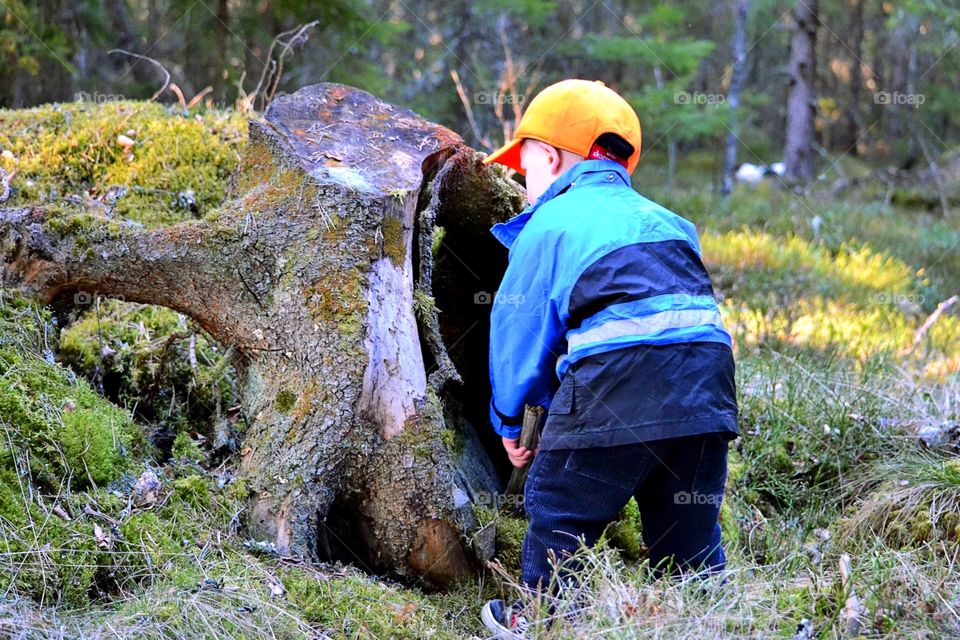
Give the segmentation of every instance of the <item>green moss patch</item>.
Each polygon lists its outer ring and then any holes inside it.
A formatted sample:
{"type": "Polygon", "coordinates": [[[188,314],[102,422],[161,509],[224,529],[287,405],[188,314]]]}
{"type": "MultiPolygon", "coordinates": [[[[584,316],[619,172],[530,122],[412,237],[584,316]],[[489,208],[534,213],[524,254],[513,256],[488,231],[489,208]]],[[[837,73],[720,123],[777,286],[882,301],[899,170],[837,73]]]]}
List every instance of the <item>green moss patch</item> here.
{"type": "Polygon", "coordinates": [[[161,449],[168,451],[175,437],[174,449],[187,446],[189,450],[174,451],[174,455],[197,460],[196,446],[187,433],[199,433],[211,443],[215,423],[235,400],[236,374],[223,349],[203,331],[193,326],[185,316],[169,309],[114,300],[105,300],[92,305],[62,331],[56,358],[89,381],[114,403],[134,410],[137,419],[149,427],[161,449]]]}
{"type": "Polygon", "coordinates": [[[50,490],[58,489],[67,478],[74,488],[108,484],[132,466],[131,449],[140,445],[138,431],[127,413],[98,396],[85,381],[79,379],[68,369],[53,362],[52,349],[55,345],[50,314],[16,294],[0,291],[0,423],[6,434],[4,446],[11,447],[10,456],[26,451],[20,472],[28,471],[50,490]]]}
{"type": "Polygon", "coordinates": [[[234,112],[197,110],[187,113],[158,104],[126,101],[95,105],[84,103],[57,104],[16,111],[0,110],[0,149],[10,152],[0,159],[0,164],[7,173],[17,172],[11,183],[13,193],[9,205],[45,203],[63,215],[87,214],[132,220],[147,226],[158,226],[202,216],[220,204],[225,195],[227,180],[238,161],[240,148],[246,143],[247,118],[234,112]]]}

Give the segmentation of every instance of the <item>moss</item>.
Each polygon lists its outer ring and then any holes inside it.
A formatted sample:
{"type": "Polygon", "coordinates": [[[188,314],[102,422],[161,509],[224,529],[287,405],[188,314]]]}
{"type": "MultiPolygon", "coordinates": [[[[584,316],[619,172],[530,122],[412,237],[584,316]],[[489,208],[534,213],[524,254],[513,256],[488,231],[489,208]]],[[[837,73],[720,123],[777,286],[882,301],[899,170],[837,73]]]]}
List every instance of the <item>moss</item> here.
{"type": "Polygon", "coordinates": [[[448,450],[455,455],[461,454],[463,451],[466,445],[465,439],[462,433],[448,427],[441,429],[440,436],[441,441],[448,450]]]}
{"type": "Polygon", "coordinates": [[[315,321],[333,325],[346,338],[359,337],[365,324],[368,304],[364,295],[366,275],[358,269],[354,268],[330,276],[314,283],[303,289],[302,293],[310,313],[315,321]]]}
{"type": "Polygon", "coordinates": [[[282,390],[277,393],[274,403],[277,410],[283,413],[288,413],[293,407],[297,400],[297,395],[287,390],[282,390]]]}
{"type": "Polygon", "coordinates": [[[185,316],[167,308],[103,299],[62,330],[56,359],[101,388],[105,396],[116,404],[134,408],[138,420],[170,435],[189,430],[210,437],[217,415],[217,406],[230,406],[234,401],[235,369],[224,357],[223,349],[203,331],[193,327],[185,316]],[[196,366],[191,363],[189,334],[194,337],[193,348],[196,366]],[[171,338],[175,333],[184,336],[171,338]]]}
{"type": "Polygon", "coordinates": [[[198,462],[204,460],[205,456],[199,446],[187,432],[182,431],[175,436],[171,452],[174,459],[198,462]]]}
{"type": "Polygon", "coordinates": [[[241,146],[246,142],[247,117],[236,113],[198,109],[188,114],[153,103],[123,101],[103,104],[77,103],[49,105],[25,110],[0,112],[0,146],[11,153],[0,159],[0,164],[8,173],[15,171],[11,204],[42,203],[66,214],[87,213],[101,216],[108,212],[114,217],[132,220],[148,226],[159,226],[205,215],[223,201],[227,180],[237,163],[241,146]],[[126,147],[117,140],[123,134],[135,142],[126,147]]]}
{"type": "Polygon", "coordinates": [[[429,321],[434,310],[440,311],[436,307],[434,297],[426,293],[419,288],[415,288],[413,295],[413,309],[417,318],[422,321],[429,321]]]}
{"type": "Polygon", "coordinates": [[[400,218],[390,215],[386,215],[382,223],[383,245],[384,254],[398,267],[403,267],[406,257],[406,237],[402,220],[400,218]]]}
{"type": "Polygon", "coordinates": [[[137,561],[150,569],[149,574],[154,574],[168,570],[172,564],[183,552],[185,537],[178,534],[170,522],[165,521],[154,511],[139,511],[132,514],[122,522],[119,528],[125,546],[139,553],[133,560],[131,568],[135,568],[137,561]]]}
{"type": "Polygon", "coordinates": [[[480,527],[494,522],[496,534],[495,539],[495,557],[504,567],[507,571],[519,575],[521,563],[522,544],[528,528],[527,520],[486,506],[473,503],[473,511],[480,527]]]}
{"type": "Polygon", "coordinates": [[[124,226],[100,212],[82,212],[76,213],[65,209],[61,214],[48,217],[43,222],[43,227],[46,232],[56,234],[73,236],[79,248],[88,248],[93,242],[119,238],[124,230],[124,226]]]}
{"type": "Polygon", "coordinates": [[[401,451],[408,452],[415,456],[423,465],[427,465],[428,474],[432,472],[437,441],[443,438],[443,428],[435,430],[436,425],[444,425],[444,417],[442,404],[439,398],[432,389],[428,389],[422,401],[417,403],[417,410],[405,419],[403,430],[390,440],[401,451]]]}
{"type": "Polygon", "coordinates": [[[300,394],[292,408],[293,413],[292,416],[294,420],[301,420],[312,413],[317,403],[319,397],[323,392],[323,387],[317,380],[313,379],[308,382],[306,387],[300,394]]]}
{"type": "Polygon", "coordinates": [[[642,528],[639,509],[635,499],[631,498],[616,520],[608,526],[601,539],[606,540],[611,546],[620,550],[624,557],[630,560],[640,560],[642,547],[641,542],[642,528]]]}
{"type": "Polygon", "coordinates": [[[198,510],[211,508],[212,500],[210,489],[207,480],[197,475],[192,475],[176,479],[173,484],[174,490],[173,497],[198,510]]]}
{"type": "Polygon", "coordinates": [[[225,487],[225,495],[228,501],[234,503],[241,503],[247,500],[250,495],[250,491],[245,479],[239,478],[225,487]]]}
{"type": "MultiPolygon", "coordinates": [[[[146,578],[181,587],[195,587],[198,583],[212,576],[192,558],[191,553],[204,546],[217,544],[233,529],[233,519],[240,509],[240,496],[246,489],[242,486],[234,490],[216,490],[213,479],[194,473],[174,479],[169,489],[161,489],[162,495],[152,510],[136,510],[125,517],[121,512],[114,517],[122,519],[119,528],[121,535],[117,543],[119,550],[130,554],[122,560],[121,575],[131,588],[146,578]]],[[[226,548],[219,553],[229,553],[230,549],[226,548]]]]}
{"type": "Polygon", "coordinates": [[[423,464],[431,461],[435,453],[434,448],[434,434],[427,433],[423,426],[431,421],[416,412],[406,418],[402,431],[396,435],[391,440],[399,450],[411,453],[423,464]]]}
{"type": "Polygon", "coordinates": [[[350,569],[337,578],[319,578],[313,574],[286,569],[279,576],[287,593],[286,598],[303,617],[336,638],[392,638],[417,640],[428,637],[441,639],[462,637],[440,609],[418,591],[392,587],[350,569]]]}
{"type": "Polygon", "coordinates": [[[929,513],[918,513],[911,519],[909,527],[912,544],[921,544],[930,540],[934,529],[933,523],[930,517],[929,513]]]}
{"type": "Polygon", "coordinates": [[[55,503],[60,508],[79,513],[82,508],[80,501],[67,499],[54,503],[43,499],[36,493],[33,499],[25,499],[33,490],[28,479],[21,476],[4,460],[0,467],[0,575],[5,575],[4,589],[51,603],[76,607],[88,605],[99,567],[109,565],[109,559],[98,547],[90,523],[75,520],[65,521],[48,513],[41,504],[49,508],[55,503]]]}
{"type": "Polygon", "coordinates": [[[940,537],[946,540],[956,542],[960,542],[960,512],[953,511],[945,513],[941,515],[937,523],[937,529],[940,537]]]}
{"type": "Polygon", "coordinates": [[[127,456],[131,442],[135,437],[129,415],[113,407],[107,407],[91,391],[85,390],[78,394],[79,402],[69,398],[64,403],[66,407],[75,407],[61,413],[62,429],[54,436],[62,448],[69,467],[84,470],[93,483],[102,484],[109,482],[130,466],[127,456]]]}
{"type": "Polygon", "coordinates": [[[431,247],[432,256],[437,256],[446,234],[446,229],[442,226],[434,226],[431,247]]]}
{"type": "Polygon", "coordinates": [[[722,539],[726,545],[731,541],[739,538],[740,529],[737,517],[729,500],[724,500],[721,505],[718,517],[718,522],[721,528],[721,533],[722,539]]]}
{"type": "Polygon", "coordinates": [[[245,193],[269,181],[276,169],[272,152],[262,141],[251,141],[243,147],[235,178],[235,185],[238,193],[245,193]]]}
{"type": "Polygon", "coordinates": [[[250,182],[253,174],[245,174],[241,182],[249,185],[245,187],[241,201],[243,209],[248,212],[262,212],[283,209],[299,208],[316,202],[318,193],[315,183],[309,176],[299,169],[291,169],[276,165],[271,161],[258,175],[259,182],[250,182]]]}
{"type": "Polygon", "coordinates": [[[746,470],[746,465],[739,452],[735,449],[731,449],[728,456],[727,478],[726,483],[727,490],[735,488],[743,481],[746,470]]]}
{"type": "Polygon", "coordinates": [[[842,537],[871,542],[877,538],[884,540],[891,548],[916,550],[925,555],[939,555],[947,547],[942,543],[960,541],[960,467],[953,456],[934,450],[922,451],[908,450],[891,459],[875,462],[867,469],[860,486],[870,487],[869,491],[848,510],[838,524],[842,537]]]}
{"type": "Polygon", "coordinates": [[[16,294],[0,292],[0,418],[10,441],[29,454],[26,458],[34,475],[49,488],[59,488],[64,478],[70,477],[76,488],[108,483],[131,467],[131,448],[142,445],[142,440],[129,415],[96,394],[85,381],[77,379],[71,371],[52,361],[53,334],[49,327],[50,316],[16,294]]]}

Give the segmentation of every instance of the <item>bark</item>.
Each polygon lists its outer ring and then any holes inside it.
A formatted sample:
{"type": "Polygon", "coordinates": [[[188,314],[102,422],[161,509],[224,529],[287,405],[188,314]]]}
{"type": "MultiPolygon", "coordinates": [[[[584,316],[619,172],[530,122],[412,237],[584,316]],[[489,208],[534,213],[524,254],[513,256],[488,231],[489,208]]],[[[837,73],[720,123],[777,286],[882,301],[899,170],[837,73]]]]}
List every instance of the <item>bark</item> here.
{"type": "Polygon", "coordinates": [[[848,47],[851,59],[850,95],[849,102],[845,110],[844,125],[846,129],[841,136],[840,146],[841,152],[848,152],[855,156],[859,155],[858,144],[864,128],[864,121],[860,103],[863,92],[863,72],[864,10],[864,0],[850,0],[851,16],[849,30],[849,43],[848,47]]]}
{"type": "Polygon", "coordinates": [[[815,135],[816,97],[814,84],[816,55],[815,50],[818,21],[817,0],[806,0],[795,4],[793,11],[794,26],[791,42],[789,66],[789,85],[787,101],[785,158],[787,178],[793,181],[808,182],[813,179],[815,167],[815,135]]]}
{"type": "Polygon", "coordinates": [[[499,482],[471,423],[485,419],[479,409],[466,407],[464,397],[489,395],[483,386],[468,394],[457,389],[457,379],[486,380],[486,362],[459,355],[486,351],[486,335],[471,333],[471,349],[446,350],[488,314],[486,307],[465,303],[464,283],[439,276],[430,247],[434,224],[445,225],[450,246],[458,246],[462,256],[437,255],[438,265],[460,261],[478,275],[476,286],[494,290],[503,266],[483,254],[495,251],[488,227],[523,207],[522,191],[490,167],[453,132],[351,87],[326,82],[276,99],[262,120],[251,120],[248,145],[221,209],[204,219],[151,230],[106,222],[92,229],[52,219],[40,206],[0,211],[0,241],[4,284],[32,292],[52,305],[68,304],[78,290],[170,307],[190,316],[218,341],[235,349],[242,386],[242,413],[248,425],[236,471],[251,492],[246,524],[250,538],[274,544],[278,552],[313,558],[341,557],[427,585],[444,585],[472,570],[463,534],[474,525],[471,501],[496,491],[499,482]],[[441,302],[441,314],[428,303],[431,295],[441,302]]]}
{"type": "Polygon", "coordinates": [[[734,7],[736,18],[735,30],[732,45],[734,58],[730,86],[727,97],[727,102],[730,112],[729,132],[725,143],[725,156],[721,194],[726,197],[732,193],[737,162],[737,147],[739,139],[739,125],[738,120],[740,99],[745,78],[746,66],[746,24],[749,11],[749,0],[734,0],[734,7]]]}

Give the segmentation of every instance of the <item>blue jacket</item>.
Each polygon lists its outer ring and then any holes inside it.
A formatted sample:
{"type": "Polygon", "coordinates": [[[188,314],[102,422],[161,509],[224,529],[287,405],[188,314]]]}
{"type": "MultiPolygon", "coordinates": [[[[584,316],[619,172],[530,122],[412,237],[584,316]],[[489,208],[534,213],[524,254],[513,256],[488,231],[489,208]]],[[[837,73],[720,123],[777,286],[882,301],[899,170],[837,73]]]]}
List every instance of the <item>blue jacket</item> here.
{"type": "Polygon", "coordinates": [[[693,224],[634,191],[625,168],[611,160],[587,160],[576,163],[554,181],[536,202],[508,221],[493,225],[490,232],[509,249],[509,263],[492,305],[490,342],[491,422],[496,433],[509,439],[519,436],[525,403],[549,408],[540,449],[603,446],[715,431],[737,436],[737,411],[731,339],[723,324],[708,274],[701,260],[699,241],[693,224]]]}

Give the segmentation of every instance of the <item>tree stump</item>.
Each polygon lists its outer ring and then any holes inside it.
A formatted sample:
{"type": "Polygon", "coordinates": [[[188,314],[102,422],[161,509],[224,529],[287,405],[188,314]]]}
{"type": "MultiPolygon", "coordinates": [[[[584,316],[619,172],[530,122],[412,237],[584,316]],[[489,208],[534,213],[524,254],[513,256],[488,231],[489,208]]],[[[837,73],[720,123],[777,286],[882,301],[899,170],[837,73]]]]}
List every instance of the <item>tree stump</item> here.
{"type": "Polygon", "coordinates": [[[250,538],[274,544],[277,552],[315,559],[342,557],[373,570],[440,587],[472,570],[463,534],[475,524],[470,502],[495,493],[499,479],[472,425],[485,429],[488,306],[474,304],[474,292],[494,290],[505,265],[504,253],[488,231],[490,225],[514,215],[524,204],[523,192],[498,169],[490,167],[452,131],[351,87],[330,83],[310,86],[275,100],[262,119],[250,120],[248,144],[222,207],[204,218],[152,230],[106,220],[93,226],[53,220],[43,206],[0,210],[0,236],[4,284],[34,293],[46,304],[68,306],[79,291],[169,307],[188,315],[222,344],[233,347],[242,386],[242,415],[247,425],[236,471],[251,493],[245,522],[250,538]],[[447,235],[434,256],[434,228],[441,223],[447,235]],[[475,387],[463,392],[462,380],[475,387]]]}

